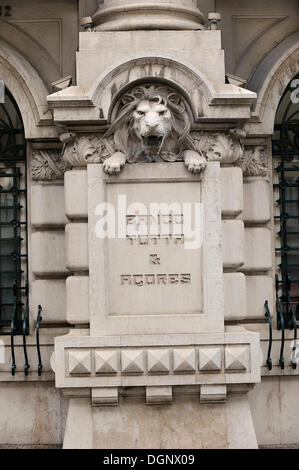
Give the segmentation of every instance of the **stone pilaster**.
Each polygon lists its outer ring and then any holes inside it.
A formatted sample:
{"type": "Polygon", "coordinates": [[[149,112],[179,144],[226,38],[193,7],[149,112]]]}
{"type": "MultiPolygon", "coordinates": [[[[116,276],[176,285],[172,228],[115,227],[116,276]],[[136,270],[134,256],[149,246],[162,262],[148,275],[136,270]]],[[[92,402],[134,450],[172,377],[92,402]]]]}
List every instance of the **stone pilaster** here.
{"type": "Polygon", "coordinates": [[[89,283],[88,236],[87,197],[87,182],[86,175],[87,171],[86,167],[76,167],[65,173],[65,211],[69,222],[66,226],[66,266],[73,275],[69,276],[66,281],[66,316],[69,323],[77,325],[87,325],[89,322],[89,283]]]}

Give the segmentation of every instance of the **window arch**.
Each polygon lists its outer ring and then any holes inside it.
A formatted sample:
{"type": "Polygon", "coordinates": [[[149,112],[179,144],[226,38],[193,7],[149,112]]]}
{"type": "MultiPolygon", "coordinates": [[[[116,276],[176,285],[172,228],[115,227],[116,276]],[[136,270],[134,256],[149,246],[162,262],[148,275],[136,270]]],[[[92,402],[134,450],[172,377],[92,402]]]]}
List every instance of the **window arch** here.
{"type": "Polygon", "coordinates": [[[273,137],[274,189],[275,210],[274,217],[277,236],[276,243],[277,287],[287,327],[292,327],[293,321],[293,311],[299,318],[299,92],[299,73],[288,85],[282,97],[277,111],[273,137]]]}
{"type": "Polygon", "coordinates": [[[11,93],[6,89],[4,103],[0,103],[0,335],[7,334],[18,334],[27,332],[28,326],[28,277],[27,254],[27,229],[26,148],[22,118],[16,103],[11,93]]]}

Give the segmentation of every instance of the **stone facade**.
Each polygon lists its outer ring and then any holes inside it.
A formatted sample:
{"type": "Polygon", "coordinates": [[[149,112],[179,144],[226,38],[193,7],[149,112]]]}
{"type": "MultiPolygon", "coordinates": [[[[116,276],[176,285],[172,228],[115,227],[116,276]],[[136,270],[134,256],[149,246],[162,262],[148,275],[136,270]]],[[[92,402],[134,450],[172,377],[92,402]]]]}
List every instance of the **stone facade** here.
{"type": "Polygon", "coordinates": [[[278,364],[281,333],[275,325],[275,282],[272,151],[271,144],[277,107],[285,88],[299,71],[298,13],[296,0],[280,1],[143,0],[140,4],[134,0],[62,0],[56,8],[47,0],[30,0],[25,10],[17,0],[10,0],[9,16],[0,18],[0,77],[14,97],[22,116],[27,149],[30,331],[26,339],[30,369],[25,379],[22,336],[14,336],[16,372],[12,377],[10,339],[3,335],[4,362],[0,365],[0,395],[6,432],[0,433],[0,446],[58,446],[68,448],[255,448],[262,446],[298,444],[299,409],[295,391],[299,371],[291,366],[291,343],[294,333],[286,330],[285,369],[278,364]],[[163,214],[172,233],[162,233],[164,220],[160,214],[157,233],[129,232],[135,224],[151,228],[151,214],[125,212],[124,223],[115,211],[116,223],[111,228],[101,222],[105,211],[138,202],[146,211],[152,203],[178,204],[172,213],[163,214]],[[197,210],[189,218],[192,226],[201,220],[199,238],[190,242],[182,208],[187,203],[197,210]],[[269,337],[264,305],[266,299],[273,317],[272,371],[266,367],[269,337]],[[40,371],[36,349],[36,312],[42,304],[41,352],[43,367],[40,371]],[[101,229],[118,232],[118,237],[101,237],[101,229]],[[43,3],[43,18],[35,7],[43,3]],[[20,406],[26,396],[26,410],[20,406]]]}

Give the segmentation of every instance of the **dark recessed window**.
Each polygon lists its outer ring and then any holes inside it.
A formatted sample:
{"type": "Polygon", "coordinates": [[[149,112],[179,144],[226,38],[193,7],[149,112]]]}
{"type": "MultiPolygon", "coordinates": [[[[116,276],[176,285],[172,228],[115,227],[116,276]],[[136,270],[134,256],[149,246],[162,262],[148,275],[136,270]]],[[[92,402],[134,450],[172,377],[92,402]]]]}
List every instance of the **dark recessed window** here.
{"type": "Polygon", "coordinates": [[[299,321],[299,74],[289,84],[280,102],[276,117],[274,138],[273,139],[274,185],[276,245],[277,277],[277,288],[284,313],[286,326],[292,325],[293,309],[299,321]]]}
{"type": "Polygon", "coordinates": [[[5,102],[0,104],[0,334],[10,334],[12,329],[14,334],[22,333],[25,310],[28,309],[28,278],[27,255],[27,202],[26,179],[26,150],[23,125],[20,113],[12,95],[6,89],[5,96],[5,102]]]}

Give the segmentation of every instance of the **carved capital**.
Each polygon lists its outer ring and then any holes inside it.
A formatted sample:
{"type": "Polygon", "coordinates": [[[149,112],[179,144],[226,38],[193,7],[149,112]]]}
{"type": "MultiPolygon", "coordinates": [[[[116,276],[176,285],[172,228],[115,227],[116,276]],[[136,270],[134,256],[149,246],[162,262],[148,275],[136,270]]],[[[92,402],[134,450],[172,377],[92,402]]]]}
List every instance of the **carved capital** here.
{"type": "Polygon", "coordinates": [[[62,153],[62,160],[71,167],[81,167],[85,166],[89,163],[101,163],[114,152],[113,144],[110,139],[95,135],[88,136],[84,135],[82,136],[76,136],[65,144],[62,153]]]}
{"type": "Polygon", "coordinates": [[[196,150],[203,154],[208,161],[220,161],[221,163],[230,164],[234,163],[240,159],[243,155],[243,147],[241,142],[239,138],[232,133],[228,135],[219,133],[214,134],[206,133],[193,132],[191,135],[195,144],[196,150]]]}
{"type": "Polygon", "coordinates": [[[48,181],[58,179],[63,179],[64,172],[70,168],[66,162],[61,159],[61,150],[46,149],[48,150],[41,149],[43,150],[35,150],[33,153],[31,162],[32,180],[39,180],[48,181]]]}
{"type": "Polygon", "coordinates": [[[267,160],[268,160],[267,147],[259,145],[260,146],[246,147],[242,158],[238,161],[238,165],[242,168],[244,176],[257,176],[264,177],[268,175],[268,171],[267,160]]]}

